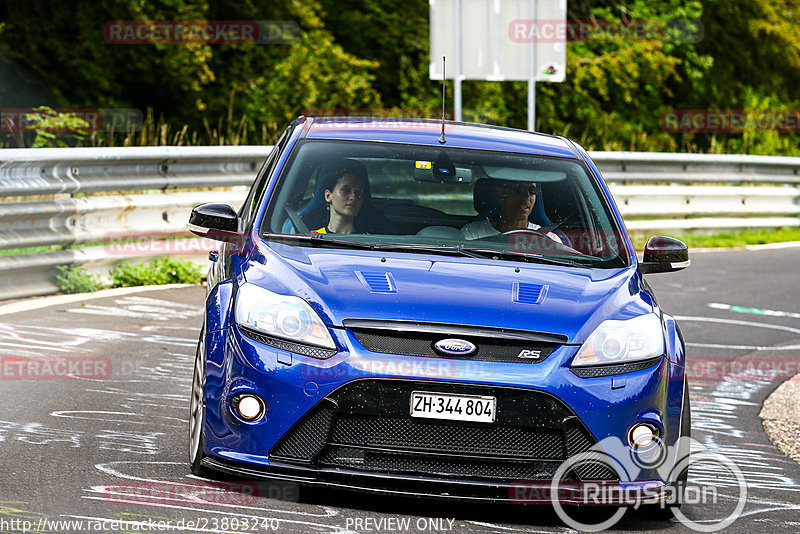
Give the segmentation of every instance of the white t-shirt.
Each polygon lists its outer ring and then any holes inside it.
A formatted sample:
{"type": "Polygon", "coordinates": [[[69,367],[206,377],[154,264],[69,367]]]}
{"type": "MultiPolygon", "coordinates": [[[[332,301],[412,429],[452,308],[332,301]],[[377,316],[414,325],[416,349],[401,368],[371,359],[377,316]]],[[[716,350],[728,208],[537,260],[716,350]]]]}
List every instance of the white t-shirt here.
{"type": "MultiPolygon", "coordinates": [[[[467,240],[473,240],[500,234],[501,232],[492,225],[489,218],[486,218],[471,222],[465,225],[461,230],[467,240]]],[[[556,234],[552,232],[548,232],[544,235],[557,242],[563,244],[561,238],[556,234]]],[[[536,230],[542,228],[538,225],[529,221],[527,229],[536,230]]]]}

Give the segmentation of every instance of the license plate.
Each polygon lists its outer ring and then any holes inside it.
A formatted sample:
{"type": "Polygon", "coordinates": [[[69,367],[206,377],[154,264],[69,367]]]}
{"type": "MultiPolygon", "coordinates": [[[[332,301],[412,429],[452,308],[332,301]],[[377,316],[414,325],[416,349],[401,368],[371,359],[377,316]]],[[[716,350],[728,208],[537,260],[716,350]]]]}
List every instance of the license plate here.
{"type": "Polygon", "coordinates": [[[494,422],[496,413],[496,398],[491,396],[463,395],[455,394],[413,391],[411,395],[411,408],[410,413],[411,417],[480,422],[494,422]]]}

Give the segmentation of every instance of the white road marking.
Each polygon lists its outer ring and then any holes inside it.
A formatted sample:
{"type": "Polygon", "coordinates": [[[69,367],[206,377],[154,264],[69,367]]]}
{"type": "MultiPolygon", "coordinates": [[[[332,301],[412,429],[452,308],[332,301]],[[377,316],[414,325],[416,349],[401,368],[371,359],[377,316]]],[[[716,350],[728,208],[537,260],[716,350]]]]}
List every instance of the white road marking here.
{"type": "Polygon", "coordinates": [[[154,424],[153,418],[172,420],[185,423],[185,419],[156,415],[146,415],[129,412],[103,411],[81,410],[66,410],[62,411],[55,411],[50,413],[51,416],[78,419],[83,419],[95,421],[100,421],[133,424],[151,425],[154,424]],[[104,415],[114,415],[138,417],[148,419],[144,421],[137,421],[129,419],[112,419],[101,417],[104,415]]]}
{"type": "Polygon", "coordinates": [[[732,311],[738,313],[749,313],[756,316],[767,317],[777,317],[800,318],[800,313],[765,309],[737,305],[733,305],[722,303],[709,303],[708,306],[713,309],[717,309],[725,311],[732,311]]]}
{"type": "Polygon", "coordinates": [[[193,287],[195,284],[171,284],[167,285],[147,286],[120,288],[102,290],[92,293],[85,293],[79,294],[50,296],[37,299],[28,299],[0,306],[0,315],[4,315],[35,310],[53,306],[124,295],[170,289],[193,287]]]}
{"type": "MultiPolygon", "coordinates": [[[[141,477],[121,472],[113,466],[128,464],[143,465],[141,464],[160,465],[175,465],[186,467],[186,464],[181,462],[160,462],[154,461],[148,462],[126,461],[116,461],[103,464],[95,464],[96,469],[110,476],[127,480],[167,485],[192,487],[197,484],[177,481],[167,481],[150,478],[141,477]]],[[[215,506],[226,508],[245,508],[249,510],[296,515],[319,518],[339,516],[339,512],[331,507],[321,507],[324,513],[316,513],[297,510],[289,510],[247,505],[240,505],[224,503],[214,503],[215,506]]],[[[95,493],[104,493],[104,486],[92,486],[90,490],[85,490],[95,493]]],[[[208,483],[210,481],[190,475],[186,478],[190,478],[208,483]]]]}
{"type": "Polygon", "coordinates": [[[689,321],[704,322],[726,324],[778,330],[785,331],[797,334],[800,334],[800,329],[781,325],[776,325],[747,321],[708,317],[682,316],[675,316],[675,319],[679,321],[689,321]]]}

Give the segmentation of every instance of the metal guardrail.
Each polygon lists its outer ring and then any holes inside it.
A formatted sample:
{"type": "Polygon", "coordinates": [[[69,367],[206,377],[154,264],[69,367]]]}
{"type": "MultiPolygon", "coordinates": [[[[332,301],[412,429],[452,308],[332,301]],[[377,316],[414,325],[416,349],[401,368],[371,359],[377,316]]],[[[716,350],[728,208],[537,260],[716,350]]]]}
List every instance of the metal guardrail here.
{"type": "Polygon", "coordinates": [[[800,189],[800,158],[766,156],[686,154],[632,152],[589,152],[599,168],[612,193],[629,230],[645,231],[650,230],[718,230],[740,228],[800,226],[800,189]],[[648,220],[636,220],[646,216],[648,220]]]}
{"type": "Polygon", "coordinates": [[[594,151],[588,153],[600,169],[606,182],[634,183],[651,183],[655,182],[676,183],[779,184],[800,184],[800,157],[786,157],[743,155],[693,154],[670,153],[594,151]]]}
{"type": "Polygon", "coordinates": [[[181,188],[222,187],[249,184],[271,148],[262,146],[220,146],[216,147],[141,147],[22,149],[0,149],[0,196],[24,196],[69,193],[91,193],[117,191],[167,190],[181,188]]]}
{"type": "MultiPolygon", "coordinates": [[[[148,147],[52,149],[0,149],[0,196],[7,201],[0,203],[0,250],[51,245],[68,246],[95,243],[106,246],[67,249],[50,252],[0,257],[0,300],[57,292],[53,279],[58,265],[78,263],[93,271],[103,271],[119,259],[141,259],[141,250],[109,247],[115,235],[155,235],[162,238],[189,235],[184,228],[190,209],[197,204],[214,201],[238,205],[271,147],[259,146],[232,147],[148,147]],[[174,189],[194,189],[212,187],[227,190],[178,192],[174,189]]],[[[613,193],[629,230],[665,230],[800,226],[800,158],[756,156],[610,152],[590,152],[613,193]]]]}

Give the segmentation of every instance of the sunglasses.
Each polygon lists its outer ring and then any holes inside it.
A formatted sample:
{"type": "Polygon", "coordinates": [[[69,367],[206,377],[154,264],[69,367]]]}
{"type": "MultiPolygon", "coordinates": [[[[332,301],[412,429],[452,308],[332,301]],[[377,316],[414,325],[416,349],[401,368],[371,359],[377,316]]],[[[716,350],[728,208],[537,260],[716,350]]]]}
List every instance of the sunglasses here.
{"type": "Polygon", "coordinates": [[[526,194],[530,196],[534,196],[538,194],[538,186],[534,185],[529,186],[520,184],[506,184],[501,186],[508,191],[512,192],[519,195],[526,194]]]}

